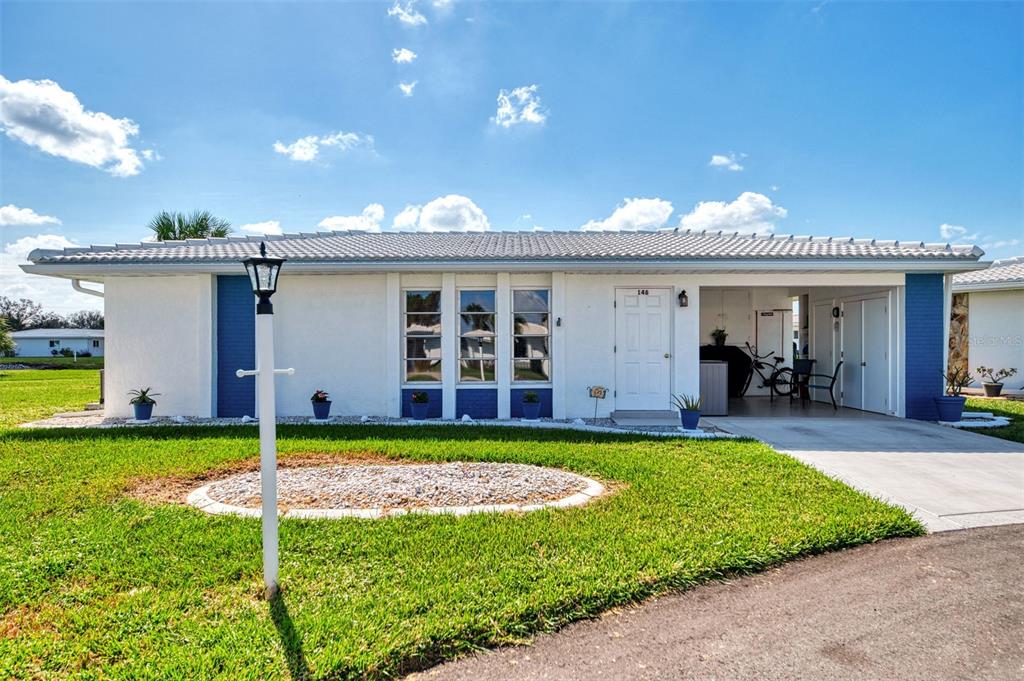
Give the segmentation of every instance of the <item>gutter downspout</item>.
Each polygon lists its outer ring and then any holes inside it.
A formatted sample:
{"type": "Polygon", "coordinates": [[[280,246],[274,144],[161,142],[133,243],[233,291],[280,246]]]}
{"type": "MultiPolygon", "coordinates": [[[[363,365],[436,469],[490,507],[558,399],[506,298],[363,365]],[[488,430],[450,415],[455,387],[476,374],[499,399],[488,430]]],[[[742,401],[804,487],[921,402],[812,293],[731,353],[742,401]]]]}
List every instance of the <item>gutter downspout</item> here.
{"type": "Polygon", "coordinates": [[[86,288],[81,285],[81,279],[74,278],[70,280],[74,290],[82,293],[104,298],[104,292],[86,288]]]}

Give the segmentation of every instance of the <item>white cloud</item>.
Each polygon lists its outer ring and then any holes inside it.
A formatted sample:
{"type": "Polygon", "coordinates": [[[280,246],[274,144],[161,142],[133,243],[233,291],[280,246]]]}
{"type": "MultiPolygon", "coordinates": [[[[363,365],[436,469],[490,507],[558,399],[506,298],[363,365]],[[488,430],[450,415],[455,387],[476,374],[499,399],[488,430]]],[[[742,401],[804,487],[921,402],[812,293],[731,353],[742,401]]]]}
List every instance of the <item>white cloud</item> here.
{"type": "Polygon", "coordinates": [[[722,168],[735,172],[742,171],[744,168],[739,161],[747,155],[743,154],[738,155],[734,153],[726,155],[716,154],[712,156],[709,165],[713,167],[722,168]]]}
{"type": "Polygon", "coordinates": [[[753,192],[744,192],[732,202],[708,201],[698,203],[692,211],[682,217],[679,226],[686,229],[766,234],[774,231],[776,219],[785,218],[788,212],[785,208],[774,204],[768,196],[753,192]]]}
{"type": "Polygon", "coordinates": [[[257,235],[278,235],[282,234],[282,229],[279,221],[275,220],[270,220],[261,222],[242,225],[239,229],[242,233],[257,235]]]}
{"type": "Polygon", "coordinates": [[[664,227],[673,211],[673,205],[668,201],[658,198],[626,198],[622,204],[618,205],[611,215],[603,220],[591,220],[580,228],[584,231],[620,231],[653,230],[664,227]]]}
{"type": "Polygon", "coordinates": [[[404,4],[400,0],[396,0],[393,6],[387,10],[388,15],[395,17],[402,23],[408,26],[417,26],[426,24],[427,20],[424,15],[415,10],[416,0],[407,0],[404,4]]]}
{"type": "Polygon", "coordinates": [[[941,238],[945,240],[953,240],[974,241],[982,237],[979,233],[967,234],[968,230],[965,226],[943,223],[939,228],[941,238]]]}
{"type": "Polygon", "coordinates": [[[400,82],[399,87],[404,97],[412,97],[414,89],[418,83],[418,81],[407,82],[400,82]]]}
{"type": "Polygon", "coordinates": [[[64,313],[85,309],[103,309],[103,302],[101,298],[75,292],[67,279],[58,278],[24,273],[17,265],[26,263],[28,254],[37,248],[52,249],[60,249],[79,245],[60,235],[50,234],[40,234],[35,236],[24,237],[6,245],[0,253],[0,295],[17,298],[28,298],[40,303],[48,310],[64,313]]]}
{"type": "Polygon", "coordinates": [[[496,114],[491,120],[497,125],[506,129],[521,123],[538,124],[543,124],[546,120],[548,112],[542,108],[540,99],[537,94],[538,86],[534,84],[515,88],[510,92],[501,88],[497,97],[497,109],[496,114]]]}
{"type": "Polygon", "coordinates": [[[392,228],[398,230],[415,230],[417,227],[421,206],[415,205],[408,205],[393,219],[392,228]]]}
{"type": "Polygon", "coordinates": [[[290,144],[286,144],[280,141],[276,141],[273,146],[274,151],[297,161],[314,161],[319,155],[321,148],[328,147],[336,148],[343,152],[358,149],[374,150],[374,136],[350,132],[339,131],[323,136],[311,135],[303,137],[290,144]]]}
{"type": "Polygon", "coordinates": [[[986,241],[981,244],[981,248],[986,251],[1003,249],[1006,248],[1012,248],[1017,246],[1021,243],[1021,239],[1009,239],[1005,240],[992,240],[986,241]]]}
{"type": "Polygon", "coordinates": [[[371,203],[365,207],[360,215],[352,216],[333,216],[323,219],[317,226],[333,231],[342,230],[352,230],[374,232],[380,232],[380,223],[386,214],[382,205],[378,203],[371,203]]]}
{"type": "Polygon", "coordinates": [[[422,206],[408,204],[395,218],[392,225],[393,229],[432,232],[450,231],[469,232],[481,232],[490,230],[490,224],[486,215],[471,199],[460,195],[450,194],[433,200],[422,206]]]}
{"type": "Polygon", "coordinates": [[[397,48],[392,50],[392,58],[395,63],[402,64],[407,64],[411,63],[419,56],[414,52],[406,48],[397,48]]]}
{"type": "Polygon", "coordinates": [[[432,6],[437,10],[447,11],[447,10],[451,9],[454,3],[453,0],[432,0],[432,6]]]}
{"type": "Polygon", "coordinates": [[[40,215],[30,208],[20,208],[12,204],[9,204],[4,206],[0,207],[0,226],[12,226],[23,225],[34,226],[46,224],[61,224],[61,221],[56,217],[45,215],[40,215]]]}
{"type": "Polygon", "coordinates": [[[140,152],[131,146],[131,138],[138,136],[138,125],[128,118],[115,118],[105,113],[86,110],[74,93],[64,90],[56,82],[49,80],[24,80],[12,82],[0,75],[0,126],[9,138],[20,141],[49,154],[101,169],[120,177],[137,175],[143,168],[140,152]]]}

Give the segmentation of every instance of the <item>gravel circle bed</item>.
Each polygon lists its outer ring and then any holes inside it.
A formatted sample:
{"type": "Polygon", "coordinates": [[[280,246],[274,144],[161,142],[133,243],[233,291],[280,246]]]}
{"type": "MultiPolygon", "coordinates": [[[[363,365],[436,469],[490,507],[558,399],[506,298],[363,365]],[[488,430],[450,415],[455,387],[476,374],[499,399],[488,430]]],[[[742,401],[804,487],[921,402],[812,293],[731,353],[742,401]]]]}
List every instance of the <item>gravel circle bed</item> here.
{"type": "MultiPolygon", "coordinates": [[[[277,477],[278,505],[284,517],[380,517],[411,512],[460,514],[473,512],[528,511],[550,506],[562,507],[579,505],[604,492],[604,487],[596,481],[567,471],[530,465],[503,463],[458,463],[435,464],[355,465],[350,464],[278,469],[277,477]]],[[[211,513],[230,513],[251,516],[260,514],[260,472],[244,472],[210,483],[189,494],[189,503],[211,513]]]]}

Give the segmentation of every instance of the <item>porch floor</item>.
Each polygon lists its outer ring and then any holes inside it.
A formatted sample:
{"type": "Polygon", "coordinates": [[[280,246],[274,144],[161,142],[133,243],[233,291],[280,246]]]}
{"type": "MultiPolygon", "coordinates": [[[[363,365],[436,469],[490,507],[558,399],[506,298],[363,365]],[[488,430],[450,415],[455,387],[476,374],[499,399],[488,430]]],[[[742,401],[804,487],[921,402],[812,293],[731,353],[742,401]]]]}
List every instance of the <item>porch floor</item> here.
{"type": "Polygon", "coordinates": [[[787,397],[777,397],[772,400],[767,396],[750,396],[742,398],[730,398],[728,406],[729,412],[728,416],[716,417],[706,417],[706,419],[721,418],[748,417],[822,418],[867,419],[889,418],[886,415],[843,407],[834,409],[830,403],[808,401],[802,405],[800,400],[787,397]]]}

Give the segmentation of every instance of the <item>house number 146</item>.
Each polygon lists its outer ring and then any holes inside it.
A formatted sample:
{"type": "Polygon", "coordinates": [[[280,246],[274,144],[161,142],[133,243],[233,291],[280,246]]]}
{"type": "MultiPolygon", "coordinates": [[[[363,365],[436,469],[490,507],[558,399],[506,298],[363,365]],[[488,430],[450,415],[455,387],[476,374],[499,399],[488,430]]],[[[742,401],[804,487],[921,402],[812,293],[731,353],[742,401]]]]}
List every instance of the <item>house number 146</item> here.
{"type": "Polygon", "coordinates": [[[645,296],[650,294],[648,289],[638,289],[637,291],[637,295],[641,295],[645,296]]]}

